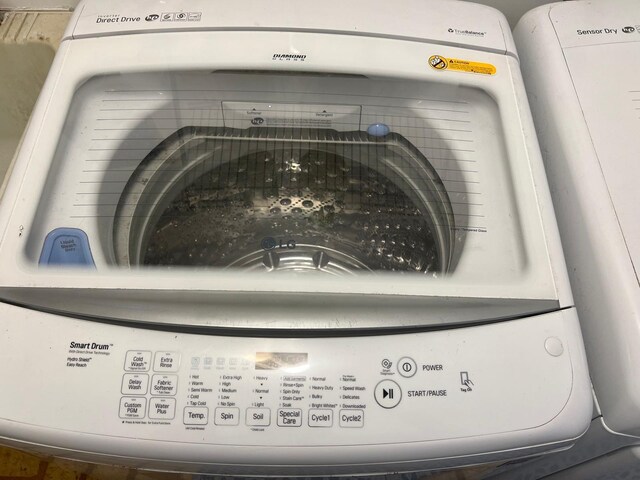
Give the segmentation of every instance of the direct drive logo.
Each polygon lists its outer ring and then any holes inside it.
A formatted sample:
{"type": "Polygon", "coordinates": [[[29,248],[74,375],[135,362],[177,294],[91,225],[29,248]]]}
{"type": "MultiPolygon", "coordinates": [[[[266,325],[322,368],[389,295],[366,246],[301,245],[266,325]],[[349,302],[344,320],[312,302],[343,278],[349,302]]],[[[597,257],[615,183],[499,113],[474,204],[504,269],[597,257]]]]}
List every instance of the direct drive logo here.
{"type": "Polygon", "coordinates": [[[275,53],[272,57],[273,62],[274,61],[290,61],[299,62],[297,61],[304,62],[306,59],[307,55],[301,54],[287,54],[275,53]]]}
{"type": "Polygon", "coordinates": [[[125,16],[118,14],[110,14],[108,15],[98,15],[97,20],[96,18],[96,23],[133,23],[141,21],[141,17],[133,17],[125,16]]]}
{"type": "Polygon", "coordinates": [[[449,33],[453,33],[457,35],[461,35],[479,37],[485,37],[487,32],[482,31],[476,31],[465,29],[450,28],[447,29],[449,33]]]}

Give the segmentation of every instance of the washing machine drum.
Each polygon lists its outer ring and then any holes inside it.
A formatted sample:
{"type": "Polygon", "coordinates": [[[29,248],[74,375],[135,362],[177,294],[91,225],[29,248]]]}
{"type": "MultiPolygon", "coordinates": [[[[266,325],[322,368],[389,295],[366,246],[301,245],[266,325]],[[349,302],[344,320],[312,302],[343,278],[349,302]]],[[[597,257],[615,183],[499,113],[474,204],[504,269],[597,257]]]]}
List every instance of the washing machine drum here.
{"type": "Polygon", "coordinates": [[[392,133],[380,138],[361,131],[345,132],[323,129],[255,128],[245,129],[187,127],[176,132],[153,150],[131,176],[119,201],[114,222],[114,250],[116,263],[127,266],[148,265],[173,266],[232,267],[258,271],[283,271],[288,270],[342,274],[384,270],[421,272],[435,275],[449,271],[453,249],[453,216],[450,201],[441,179],[425,157],[402,136],[392,133]]]}

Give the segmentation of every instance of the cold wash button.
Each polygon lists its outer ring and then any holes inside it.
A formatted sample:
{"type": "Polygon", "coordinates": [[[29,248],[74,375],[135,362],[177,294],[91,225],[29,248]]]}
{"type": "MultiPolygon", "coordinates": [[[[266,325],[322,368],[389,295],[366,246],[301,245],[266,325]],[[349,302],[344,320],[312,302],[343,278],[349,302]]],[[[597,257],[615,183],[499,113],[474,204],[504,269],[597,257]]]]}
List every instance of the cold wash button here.
{"type": "Polygon", "coordinates": [[[246,411],[246,424],[249,426],[270,426],[270,409],[266,408],[248,408],[246,411]]]}
{"type": "Polygon", "coordinates": [[[329,409],[309,409],[308,425],[311,427],[332,427],[333,423],[333,411],[329,409]]]}
{"type": "Polygon", "coordinates": [[[149,411],[148,415],[150,419],[155,419],[170,420],[175,417],[176,401],[174,398],[162,398],[154,397],[150,399],[149,407],[149,411]]]}
{"type": "Polygon", "coordinates": [[[151,392],[152,395],[170,396],[175,395],[177,386],[178,376],[176,375],[153,375],[152,381],[151,392]]]}
{"type": "Polygon", "coordinates": [[[122,384],[121,393],[127,395],[144,395],[147,393],[149,378],[147,374],[124,374],[122,384]]]}
{"type": "Polygon", "coordinates": [[[152,355],[151,351],[128,351],[126,355],[124,367],[124,371],[149,371],[152,355]]]}

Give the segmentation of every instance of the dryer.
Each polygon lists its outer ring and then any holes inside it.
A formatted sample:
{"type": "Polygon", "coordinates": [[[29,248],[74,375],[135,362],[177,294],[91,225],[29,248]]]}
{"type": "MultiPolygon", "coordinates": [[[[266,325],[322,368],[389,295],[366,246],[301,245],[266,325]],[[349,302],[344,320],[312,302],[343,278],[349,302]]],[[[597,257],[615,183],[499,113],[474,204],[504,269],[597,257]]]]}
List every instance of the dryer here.
{"type": "Polygon", "coordinates": [[[551,478],[631,478],[639,467],[637,456],[640,428],[638,413],[640,408],[639,381],[636,368],[640,338],[638,321],[640,296],[637,273],[640,223],[637,217],[638,194],[635,182],[638,175],[637,153],[640,146],[637,133],[640,125],[640,91],[637,80],[640,70],[640,6],[637,2],[620,0],[613,2],[600,1],[555,3],[533,10],[522,18],[514,33],[558,219],[570,277],[583,331],[596,403],[592,426],[575,448],[563,454],[541,459],[522,468],[520,475],[510,472],[504,478],[538,478],[556,472],[551,478]]]}
{"type": "Polygon", "coordinates": [[[509,28],[503,16],[490,8],[464,2],[408,1],[400,11],[386,2],[324,2],[322,6],[245,0],[225,8],[206,2],[84,2],[76,11],[36,107],[0,207],[1,358],[3,362],[0,433],[6,443],[75,458],[169,470],[252,475],[368,474],[427,470],[506,460],[569,448],[587,428],[591,415],[590,383],[555,219],[509,28]]]}

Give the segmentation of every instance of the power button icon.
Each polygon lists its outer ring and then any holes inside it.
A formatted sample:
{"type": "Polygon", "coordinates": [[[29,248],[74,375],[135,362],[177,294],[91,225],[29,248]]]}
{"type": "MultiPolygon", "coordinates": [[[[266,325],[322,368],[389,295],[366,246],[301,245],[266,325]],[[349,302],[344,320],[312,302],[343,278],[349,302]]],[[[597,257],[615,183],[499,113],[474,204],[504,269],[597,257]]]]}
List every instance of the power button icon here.
{"type": "Polygon", "coordinates": [[[402,377],[408,378],[414,376],[417,370],[417,365],[415,361],[409,357],[403,357],[397,362],[397,366],[398,372],[402,377]]]}

